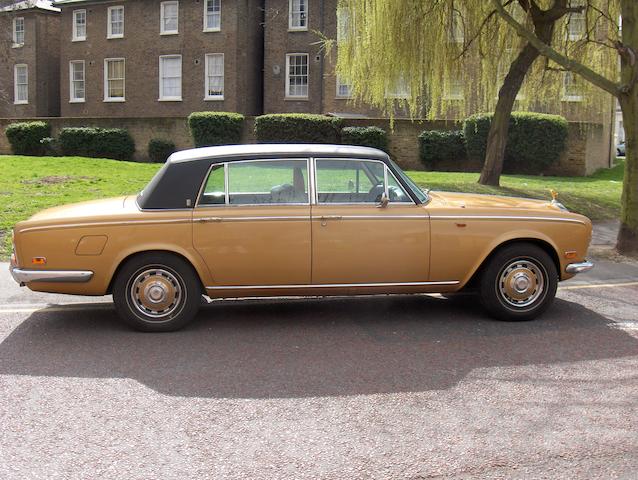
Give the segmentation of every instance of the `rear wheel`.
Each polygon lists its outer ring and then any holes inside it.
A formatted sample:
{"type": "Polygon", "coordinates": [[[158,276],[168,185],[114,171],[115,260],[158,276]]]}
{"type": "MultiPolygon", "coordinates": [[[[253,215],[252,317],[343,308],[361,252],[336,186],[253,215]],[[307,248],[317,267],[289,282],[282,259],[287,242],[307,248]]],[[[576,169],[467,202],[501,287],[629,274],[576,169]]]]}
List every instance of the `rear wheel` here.
{"type": "Polygon", "coordinates": [[[489,261],[481,277],[479,289],[482,303],[493,318],[508,321],[520,321],[531,320],[541,314],[551,305],[556,293],[558,282],[558,274],[556,266],[550,256],[541,248],[533,244],[521,243],[507,246],[496,253],[489,261]]]}
{"type": "Polygon", "coordinates": [[[135,329],[153,332],[172,331],[182,327],[194,318],[199,308],[202,294],[198,278],[191,265],[180,258],[166,253],[150,253],[137,256],[128,261],[119,272],[113,286],[113,298],[118,313],[123,320],[135,329]]]}

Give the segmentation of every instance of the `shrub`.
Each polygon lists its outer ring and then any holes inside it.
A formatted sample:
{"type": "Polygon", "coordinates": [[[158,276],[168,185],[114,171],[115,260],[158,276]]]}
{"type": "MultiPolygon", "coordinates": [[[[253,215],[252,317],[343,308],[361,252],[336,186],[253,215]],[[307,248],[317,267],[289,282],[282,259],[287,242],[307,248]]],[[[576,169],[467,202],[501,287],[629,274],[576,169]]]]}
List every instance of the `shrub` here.
{"type": "Polygon", "coordinates": [[[378,127],[370,126],[366,127],[346,127],[341,130],[341,139],[343,144],[367,146],[379,149],[386,152],[388,151],[388,140],[386,131],[378,127]]]}
{"type": "Polygon", "coordinates": [[[244,120],[244,116],[238,113],[220,112],[193,112],[188,118],[188,123],[191,134],[196,147],[232,144],[236,144],[240,143],[244,120]]]}
{"type": "Polygon", "coordinates": [[[460,130],[443,131],[435,130],[426,130],[419,135],[420,157],[428,169],[433,170],[441,163],[451,161],[456,163],[460,163],[466,161],[466,151],[464,133],[460,130]]]}
{"type": "Polygon", "coordinates": [[[41,142],[43,138],[50,137],[51,132],[51,128],[48,123],[41,121],[34,121],[32,122],[26,122],[14,123],[8,126],[5,132],[8,140],[11,145],[13,153],[17,155],[44,155],[45,149],[41,142]]]}
{"type": "Polygon", "coordinates": [[[161,139],[154,138],[149,141],[148,148],[148,155],[151,162],[160,163],[164,163],[172,153],[176,151],[176,148],[174,143],[170,141],[161,139]]]}
{"type": "MultiPolygon", "coordinates": [[[[566,119],[561,116],[528,112],[513,112],[510,121],[503,171],[509,173],[522,173],[537,174],[542,173],[545,169],[558,161],[565,148],[568,134],[568,125],[566,119]]],[[[475,114],[465,120],[464,129],[468,157],[483,162],[486,150],[487,138],[493,114],[475,114]]]]}
{"type": "Polygon", "coordinates": [[[340,140],[340,132],[343,122],[342,118],[313,114],[269,114],[255,118],[255,135],[259,143],[328,143],[337,144],[340,140]]]}
{"type": "Polygon", "coordinates": [[[126,129],[106,129],[90,127],[81,127],[79,128],[63,128],[60,132],[58,141],[63,155],[74,155],[98,158],[108,158],[122,160],[130,160],[134,154],[135,148],[134,141],[126,129]]]}
{"type": "Polygon", "coordinates": [[[40,140],[41,146],[42,144],[43,154],[47,156],[60,156],[60,151],[58,142],[55,138],[51,137],[46,137],[40,140]]]}

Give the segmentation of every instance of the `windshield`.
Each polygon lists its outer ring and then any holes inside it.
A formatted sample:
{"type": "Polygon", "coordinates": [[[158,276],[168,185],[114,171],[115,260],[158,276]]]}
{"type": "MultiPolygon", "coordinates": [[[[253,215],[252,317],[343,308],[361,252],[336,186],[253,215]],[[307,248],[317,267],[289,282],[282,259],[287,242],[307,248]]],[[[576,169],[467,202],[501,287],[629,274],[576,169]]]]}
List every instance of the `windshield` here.
{"type": "Polygon", "coordinates": [[[417,197],[421,203],[427,203],[428,199],[428,195],[395,163],[392,159],[388,159],[394,168],[395,171],[406,184],[407,184],[417,197]]]}

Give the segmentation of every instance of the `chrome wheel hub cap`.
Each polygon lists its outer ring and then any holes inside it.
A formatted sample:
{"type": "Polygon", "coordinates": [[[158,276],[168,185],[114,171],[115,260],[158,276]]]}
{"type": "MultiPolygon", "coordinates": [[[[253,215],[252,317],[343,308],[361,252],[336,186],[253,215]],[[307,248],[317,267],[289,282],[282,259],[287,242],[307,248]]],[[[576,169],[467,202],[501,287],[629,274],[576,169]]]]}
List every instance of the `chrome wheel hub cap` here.
{"type": "Polygon", "coordinates": [[[135,308],[145,315],[157,319],[162,319],[174,313],[178,308],[182,302],[182,287],[177,275],[163,268],[149,268],[142,271],[136,275],[130,285],[130,297],[135,308]]]}
{"type": "Polygon", "coordinates": [[[544,272],[543,267],[531,260],[525,260],[521,259],[512,262],[503,269],[498,280],[497,290],[501,297],[508,305],[519,308],[527,307],[532,304],[544,294],[545,288],[544,272]]]}

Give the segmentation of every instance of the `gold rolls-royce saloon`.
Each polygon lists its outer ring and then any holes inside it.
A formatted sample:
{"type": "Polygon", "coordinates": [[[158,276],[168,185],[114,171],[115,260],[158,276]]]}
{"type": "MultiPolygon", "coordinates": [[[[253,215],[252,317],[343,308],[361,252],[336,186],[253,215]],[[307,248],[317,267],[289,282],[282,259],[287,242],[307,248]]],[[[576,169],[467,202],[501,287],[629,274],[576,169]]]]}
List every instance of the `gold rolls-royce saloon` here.
{"type": "Polygon", "coordinates": [[[85,295],[112,295],[120,316],[133,327],[150,332],[179,329],[196,315],[204,294],[210,298],[421,293],[451,293],[470,288],[478,293],[487,312],[499,320],[529,320],[550,307],[559,282],[593,267],[585,258],[592,231],[590,219],[568,211],[557,202],[493,196],[423,191],[381,150],[352,145],[245,145],[201,148],[174,153],[139,195],[80,203],[45,210],[14,226],[14,248],[10,268],[15,281],[35,291],[85,295]]]}

